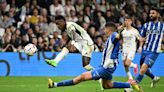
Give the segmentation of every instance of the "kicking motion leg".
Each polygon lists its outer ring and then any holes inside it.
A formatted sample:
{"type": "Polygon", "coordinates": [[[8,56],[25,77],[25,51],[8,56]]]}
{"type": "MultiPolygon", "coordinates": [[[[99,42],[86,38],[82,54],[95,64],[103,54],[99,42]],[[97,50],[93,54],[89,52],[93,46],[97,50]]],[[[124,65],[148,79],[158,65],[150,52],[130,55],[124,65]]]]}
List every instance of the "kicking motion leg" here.
{"type": "Polygon", "coordinates": [[[60,53],[54,58],[56,59],[50,59],[52,60],[46,59],[45,58],[46,63],[54,67],[57,67],[58,63],[66,56],[68,56],[66,55],[70,52],[69,51],[65,46],[60,53]]]}

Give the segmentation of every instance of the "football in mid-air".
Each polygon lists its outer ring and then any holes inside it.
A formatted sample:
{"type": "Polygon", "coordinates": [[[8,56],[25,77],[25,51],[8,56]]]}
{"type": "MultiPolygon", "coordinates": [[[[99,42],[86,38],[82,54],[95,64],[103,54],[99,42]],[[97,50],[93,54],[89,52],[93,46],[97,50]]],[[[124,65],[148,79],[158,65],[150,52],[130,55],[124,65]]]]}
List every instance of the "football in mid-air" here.
{"type": "Polygon", "coordinates": [[[34,55],[37,51],[37,48],[34,44],[31,43],[27,44],[24,48],[25,55],[26,54],[30,56],[34,55]]]}

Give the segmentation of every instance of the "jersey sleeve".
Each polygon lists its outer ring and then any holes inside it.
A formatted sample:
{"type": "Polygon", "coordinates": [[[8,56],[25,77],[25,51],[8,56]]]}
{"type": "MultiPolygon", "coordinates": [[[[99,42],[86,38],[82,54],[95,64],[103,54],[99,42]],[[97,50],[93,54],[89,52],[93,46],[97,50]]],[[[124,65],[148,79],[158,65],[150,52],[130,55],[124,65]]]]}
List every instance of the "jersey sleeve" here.
{"type": "Polygon", "coordinates": [[[112,43],[113,43],[118,40],[117,37],[118,33],[116,32],[112,34],[111,39],[112,43]]]}
{"type": "Polygon", "coordinates": [[[66,30],[70,31],[68,32],[75,31],[75,27],[72,25],[68,25],[68,29],[66,30]]]}
{"type": "Polygon", "coordinates": [[[142,37],[146,37],[146,31],[147,33],[146,27],[147,29],[147,23],[145,23],[142,27],[140,31],[141,38],[142,37]]]}
{"type": "Polygon", "coordinates": [[[74,26],[70,24],[67,26],[67,33],[72,40],[76,39],[75,38],[75,30],[76,30],[74,26]]]}
{"type": "Polygon", "coordinates": [[[138,40],[141,36],[139,33],[139,32],[136,28],[135,33],[135,35],[138,40]]]}

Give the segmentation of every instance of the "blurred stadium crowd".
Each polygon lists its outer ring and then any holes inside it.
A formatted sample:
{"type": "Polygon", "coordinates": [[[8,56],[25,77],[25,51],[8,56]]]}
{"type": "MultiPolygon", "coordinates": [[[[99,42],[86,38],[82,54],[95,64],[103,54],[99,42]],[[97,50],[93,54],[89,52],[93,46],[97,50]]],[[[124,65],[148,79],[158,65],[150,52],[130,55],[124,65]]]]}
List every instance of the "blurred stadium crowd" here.
{"type": "MultiPolygon", "coordinates": [[[[0,51],[22,51],[23,47],[28,43],[33,43],[38,47],[39,51],[43,50],[48,51],[60,51],[62,47],[67,43],[68,37],[66,33],[60,31],[57,27],[54,22],[54,16],[61,15],[65,16],[67,21],[72,21],[77,23],[83,27],[89,34],[92,38],[94,42],[95,46],[95,51],[98,52],[103,50],[104,44],[106,37],[102,35],[103,33],[103,28],[106,22],[114,22],[119,25],[124,22],[124,17],[128,15],[132,16],[133,26],[139,30],[145,22],[149,21],[148,17],[150,6],[155,6],[159,8],[161,13],[160,20],[163,21],[164,17],[164,0],[0,0],[0,51]]],[[[77,52],[77,49],[69,43],[69,48],[70,52],[77,52]]]]}

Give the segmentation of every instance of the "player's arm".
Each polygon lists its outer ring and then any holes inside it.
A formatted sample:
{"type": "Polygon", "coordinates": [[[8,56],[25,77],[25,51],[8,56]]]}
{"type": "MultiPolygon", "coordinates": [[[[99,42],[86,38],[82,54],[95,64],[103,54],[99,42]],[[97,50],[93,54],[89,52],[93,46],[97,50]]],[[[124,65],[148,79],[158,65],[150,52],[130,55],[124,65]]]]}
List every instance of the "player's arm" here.
{"type": "Polygon", "coordinates": [[[122,24],[122,25],[117,27],[118,33],[116,36],[116,40],[118,40],[122,39],[122,33],[124,29],[124,24],[122,24]]]}
{"type": "Polygon", "coordinates": [[[163,35],[161,48],[164,53],[164,35],[163,35]]]}
{"type": "Polygon", "coordinates": [[[71,32],[71,37],[69,37],[70,39],[68,43],[70,42],[72,46],[73,44],[75,46],[76,45],[75,38],[76,29],[73,25],[69,25],[68,30],[70,34],[71,32]]]}
{"type": "Polygon", "coordinates": [[[141,30],[139,41],[139,45],[138,52],[141,53],[142,49],[143,46],[146,40],[146,30],[147,32],[146,28],[147,24],[144,24],[141,30]]]}

